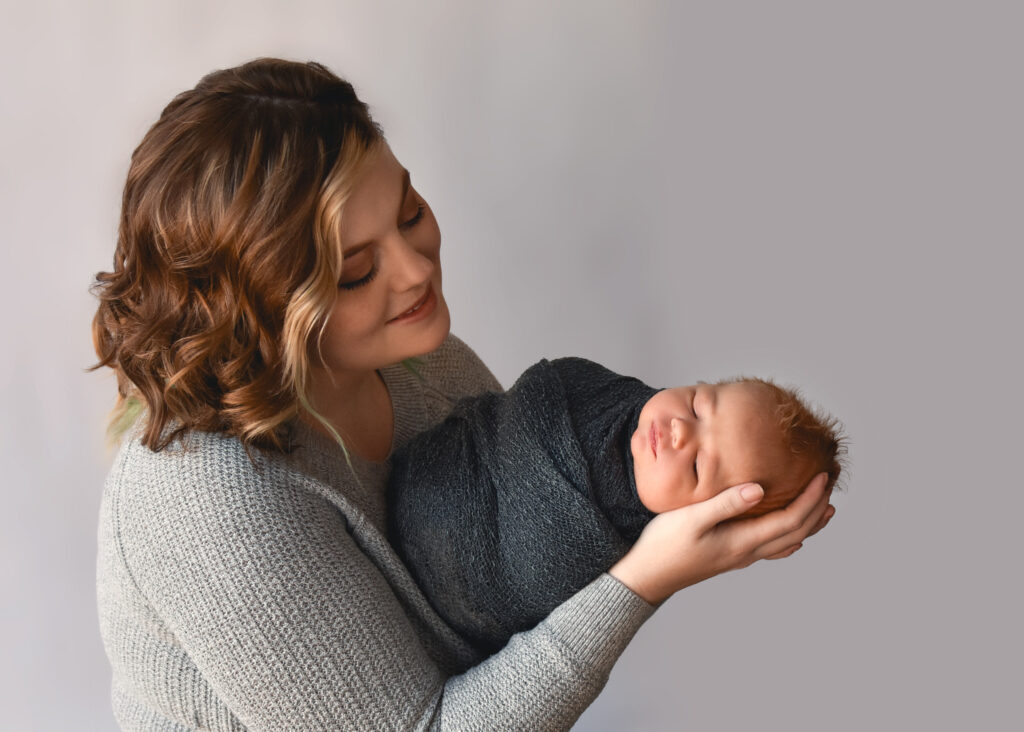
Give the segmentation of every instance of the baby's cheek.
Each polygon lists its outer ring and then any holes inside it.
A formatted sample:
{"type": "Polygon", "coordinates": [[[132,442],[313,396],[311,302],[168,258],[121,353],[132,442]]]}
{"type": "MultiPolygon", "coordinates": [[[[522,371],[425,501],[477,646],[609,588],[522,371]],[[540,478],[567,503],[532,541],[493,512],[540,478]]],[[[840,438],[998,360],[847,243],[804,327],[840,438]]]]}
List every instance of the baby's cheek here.
{"type": "Polygon", "coordinates": [[[655,484],[657,492],[656,499],[660,509],[655,511],[659,513],[679,508],[696,502],[693,489],[677,471],[666,471],[661,480],[655,484]]]}

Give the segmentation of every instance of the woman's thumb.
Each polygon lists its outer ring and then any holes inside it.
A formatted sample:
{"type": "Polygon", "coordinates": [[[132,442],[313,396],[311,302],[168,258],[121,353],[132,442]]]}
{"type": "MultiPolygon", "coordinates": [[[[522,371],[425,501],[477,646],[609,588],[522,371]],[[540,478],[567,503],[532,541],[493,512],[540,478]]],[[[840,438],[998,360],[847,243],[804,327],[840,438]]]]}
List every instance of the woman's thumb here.
{"type": "Polygon", "coordinates": [[[706,517],[708,528],[740,515],[748,510],[762,499],[764,494],[763,488],[755,483],[746,483],[729,488],[703,503],[709,509],[706,517]]]}

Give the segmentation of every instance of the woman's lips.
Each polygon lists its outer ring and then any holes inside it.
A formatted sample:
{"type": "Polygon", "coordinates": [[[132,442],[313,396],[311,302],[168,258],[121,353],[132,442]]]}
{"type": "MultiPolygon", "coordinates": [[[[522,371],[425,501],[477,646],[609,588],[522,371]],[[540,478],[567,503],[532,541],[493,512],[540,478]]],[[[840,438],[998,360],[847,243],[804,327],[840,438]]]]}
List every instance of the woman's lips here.
{"type": "Polygon", "coordinates": [[[426,292],[410,309],[386,322],[391,323],[408,322],[423,318],[430,314],[434,309],[437,301],[434,292],[432,284],[429,284],[426,292]]]}
{"type": "Polygon", "coordinates": [[[649,437],[652,450],[655,459],[657,459],[658,432],[656,426],[656,424],[652,421],[649,433],[649,437]]]}

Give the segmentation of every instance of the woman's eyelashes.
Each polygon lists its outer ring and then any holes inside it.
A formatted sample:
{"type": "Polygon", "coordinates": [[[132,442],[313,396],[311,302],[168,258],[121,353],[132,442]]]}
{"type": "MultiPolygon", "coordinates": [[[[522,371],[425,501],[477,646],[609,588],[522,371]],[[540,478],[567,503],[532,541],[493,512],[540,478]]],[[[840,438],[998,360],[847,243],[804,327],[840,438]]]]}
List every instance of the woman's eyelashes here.
{"type": "Polygon", "coordinates": [[[408,229],[417,225],[423,218],[425,211],[425,202],[420,201],[417,206],[417,211],[413,217],[399,225],[399,229],[408,229]]]}
{"type": "MultiPolygon", "coordinates": [[[[377,276],[378,268],[374,262],[367,274],[355,280],[339,283],[339,287],[346,290],[355,290],[370,283],[377,276]]],[[[411,218],[399,224],[400,230],[407,230],[413,228],[423,219],[425,212],[425,202],[420,201],[417,206],[417,211],[411,218]]]]}
{"type": "Polygon", "coordinates": [[[339,283],[339,287],[346,290],[354,290],[370,283],[376,276],[378,269],[374,264],[367,274],[355,280],[339,283]]]}

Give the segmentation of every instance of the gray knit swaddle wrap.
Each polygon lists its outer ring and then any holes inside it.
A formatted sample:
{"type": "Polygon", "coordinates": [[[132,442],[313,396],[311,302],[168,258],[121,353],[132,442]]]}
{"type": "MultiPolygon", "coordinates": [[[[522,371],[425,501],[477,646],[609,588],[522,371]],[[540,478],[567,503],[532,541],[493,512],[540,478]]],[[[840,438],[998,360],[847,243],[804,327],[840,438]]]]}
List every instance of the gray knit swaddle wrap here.
{"type": "Polygon", "coordinates": [[[393,458],[388,497],[390,540],[436,610],[452,628],[482,651],[493,652],[503,647],[512,634],[532,627],[562,602],[606,570],[627,551],[652,515],[637,499],[628,444],[643,405],[657,390],[584,359],[567,358],[535,363],[504,394],[489,393],[460,402],[443,424],[418,436],[393,458]]]}

